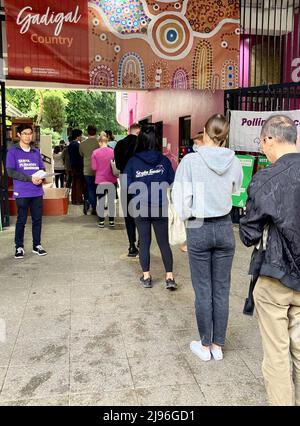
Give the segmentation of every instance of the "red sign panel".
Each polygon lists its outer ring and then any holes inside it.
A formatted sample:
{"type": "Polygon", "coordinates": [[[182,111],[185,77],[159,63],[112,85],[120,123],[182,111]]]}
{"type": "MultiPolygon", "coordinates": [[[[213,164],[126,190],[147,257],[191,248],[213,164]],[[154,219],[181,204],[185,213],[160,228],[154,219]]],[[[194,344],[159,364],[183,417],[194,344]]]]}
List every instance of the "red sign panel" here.
{"type": "Polygon", "coordinates": [[[84,0],[60,0],[5,0],[7,22],[8,64],[8,79],[61,82],[80,84],[89,84],[88,33],[88,2],[84,0]]]}

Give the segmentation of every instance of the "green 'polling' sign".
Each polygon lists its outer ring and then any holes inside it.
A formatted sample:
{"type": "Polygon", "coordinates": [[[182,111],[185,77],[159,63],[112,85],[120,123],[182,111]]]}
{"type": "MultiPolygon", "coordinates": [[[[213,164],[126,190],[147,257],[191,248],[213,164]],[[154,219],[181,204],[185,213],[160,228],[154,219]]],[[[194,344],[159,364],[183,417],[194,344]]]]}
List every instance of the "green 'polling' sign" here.
{"type": "Polygon", "coordinates": [[[240,193],[239,195],[233,195],[232,198],[232,203],[234,207],[238,207],[242,208],[246,206],[247,197],[248,197],[247,193],[247,189],[251,180],[253,172],[255,157],[250,155],[236,155],[236,156],[240,161],[242,166],[243,172],[243,179],[241,188],[240,193]]]}

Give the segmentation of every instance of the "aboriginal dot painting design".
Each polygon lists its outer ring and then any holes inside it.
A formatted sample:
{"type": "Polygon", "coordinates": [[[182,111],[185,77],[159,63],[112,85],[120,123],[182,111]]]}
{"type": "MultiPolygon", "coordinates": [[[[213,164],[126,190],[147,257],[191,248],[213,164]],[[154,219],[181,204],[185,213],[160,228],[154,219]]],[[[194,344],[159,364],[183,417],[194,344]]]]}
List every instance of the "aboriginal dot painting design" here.
{"type": "Polygon", "coordinates": [[[201,40],[198,44],[195,50],[195,54],[193,60],[192,70],[193,86],[194,89],[211,89],[211,84],[213,63],[212,60],[213,54],[211,44],[208,40],[201,40]]]}
{"type": "Polygon", "coordinates": [[[151,35],[152,37],[152,41],[159,54],[173,58],[179,57],[185,54],[189,53],[190,42],[192,36],[190,28],[184,19],[180,16],[169,14],[165,14],[161,17],[157,17],[152,27],[151,35]]]}
{"type": "Polygon", "coordinates": [[[238,86],[238,68],[237,64],[233,61],[232,60],[228,60],[226,61],[225,61],[222,67],[222,89],[230,89],[234,88],[238,86]]]}
{"type": "Polygon", "coordinates": [[[234,0],[89,0],[89,17],[90,39],[89,57],[91,84],[100,85],[106,81],[113,82],[109,69],[113,73],[115,86],[133,89],[169,88],[214,90],[231,87],[237,87],[238,59],[240,30],[239,25],[239,2],[234,0]],[[108,67],[99,69],[102,65],[108,67]]]}
{"type": "Polygon", "coordinates": [[[239,1],[233,0],[189,0],[187,5],[187,9],[186,16],[189,21],[191,26],[194,31],[203,33],[203,32],[207,33],[211,32],[223,19],[231,18],[229,19],[239,19],[239,1]]]}
{"type": "Polygon", "coordinates": [[[145,88],[145,71],[143,62],[140,56],[134,52],[130,52],[123,56],[119,64],[118,75],[118,86],[126,88],[145,88]]]}
{"type": "Polygon", "coordinates": [[[112,28],[116,31],[122,34],[127,34],[145,32],[150,21],[150,18],[145,14],[142,1],[138,0],[91,0],[90,3],[99,6],[112,28]]]}
{"type": "Polygon", "coordinates": [[[213,91],[221,89],[220,88],[220,76],[218,74],[214,74],[212,78],[212,87],[211,87],[213,91]]]}
{"type": "Polygon", "coordinates": [[[189,89],[189,84],[188,73],[185,69],[181,68],[178,68],[174,73],[172,79],[172,88],[177,89],[189,89]]]}
{"type": "Polygon", "coordinates": [[[148,87],[151,88],[166,88],[170,87],[170,74],[168,68],[167,62],[162,60],[157,60],[159,61],[154,61],[154,62],[149,68],[147,74],[147,79],[148,87]]]}
{"type": "Polygon", "coordinates": [[[153,0],[150,0],[146,1],[149,13],[152,15],[157,15],[163,12],[182,12],[183,5],[184,1],[182,0],[178,0],[167,2],[157,1],[153,0]]]}
{"type": "Polygon", "coordinates": [[[90,72],[90,83],[92,86],[103,87],[114,87],[115,85],[115,81],[113,72],[108,66],[104,65],[100,65],[96,67],[90,72]]]}

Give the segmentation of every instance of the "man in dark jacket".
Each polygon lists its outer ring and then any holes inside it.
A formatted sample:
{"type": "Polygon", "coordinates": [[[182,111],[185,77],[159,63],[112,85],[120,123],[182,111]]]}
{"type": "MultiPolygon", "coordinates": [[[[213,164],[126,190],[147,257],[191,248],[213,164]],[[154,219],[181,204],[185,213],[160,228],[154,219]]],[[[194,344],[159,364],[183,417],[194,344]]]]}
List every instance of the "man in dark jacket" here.
{"type": "Polygon", "coordinates": [[[265,253],[260,267],[259,277],[254,290],[254,298],[261,333],[264,352],[264,358],[262,368],[270,405],[300,405],[300,212],[300,155],[296,147],[297,129],[293,121],[284,115],[273,115],[265,122],[261,134],[261,142],[264,153],[273,164],[257,173],[254,177],[248,189],[248,198],[245,217],[240,220],[240,238],[246,246],[256,245],[261,240],[265,228],[269,227],[265,253]],[[293,377],[294,383],[291,379],[290,362],[290,355],[292,360],[293,377]]]}
{"type": "Polygon", "coordinates": [[[72,176],[72,187],[71,196],[72,204],[77,205],[83,204],[83,196],[85,189],[85,184],[83,172],[83,159],[80,154],[79,151],[80,142],[82,137],[82,131],[79,129],[74,129],[72,132],[72,142],[68,146],[68,151],[71,168],[72,176]]]}
{"type": "MultiPolygon", "coordinates": [[[[126,137],[118,142],[114,150],[114,153],[116,166],[120,171],[122,175],[126,166],[129,160],[134,154],[135,149],[137,141],[137,137],[140,132],[141,126],[137,123],[135,123],[130,126],[129,133],[126,137]]],[[[136,241],[136,227],[134,218],[129,215],[128,210],[128,206],[133,196],[126,191],[121,184],[121,199],[123,211],[125,219],[126,228],[129,242],[129,246],[128,257],[136,257],[138,254],[138,250],[135,245],[136,241]]]]}

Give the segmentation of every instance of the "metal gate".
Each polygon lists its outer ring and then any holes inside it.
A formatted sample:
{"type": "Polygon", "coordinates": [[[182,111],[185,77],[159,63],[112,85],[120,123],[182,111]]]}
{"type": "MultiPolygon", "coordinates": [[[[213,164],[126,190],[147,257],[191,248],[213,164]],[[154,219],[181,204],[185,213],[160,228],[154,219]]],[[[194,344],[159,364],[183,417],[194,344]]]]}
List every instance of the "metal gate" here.
{"type": "Polygon", "coordinates": [[[229,109],[230,110],[257,111],[286,111],[300,109],[300,83],[293,83],[276,84],[268,86],[252,87],[225,91],[224,96],[224,107],[226,114],[229,109]]]}

